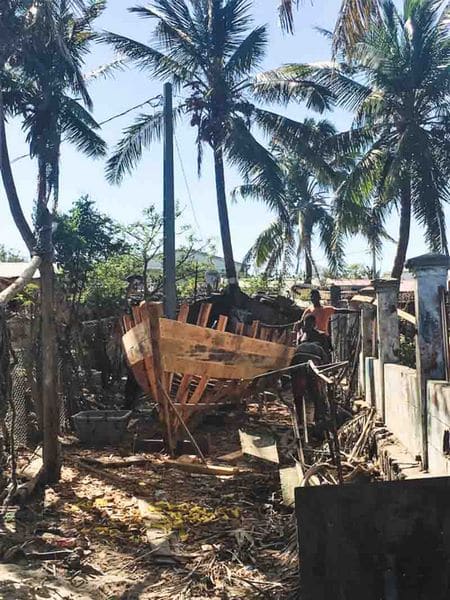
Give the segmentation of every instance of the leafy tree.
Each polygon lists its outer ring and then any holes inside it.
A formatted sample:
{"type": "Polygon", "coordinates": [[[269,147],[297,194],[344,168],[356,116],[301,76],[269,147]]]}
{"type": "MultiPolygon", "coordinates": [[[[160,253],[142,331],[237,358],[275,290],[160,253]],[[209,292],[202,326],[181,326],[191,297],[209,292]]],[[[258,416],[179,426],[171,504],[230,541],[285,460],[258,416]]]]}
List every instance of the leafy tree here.
{"type": "Polygon", "coordinates": [[[366,279],[372,277],[372,269],[366,265],[359,263],[353,263],[348,265],[342,270],[341,277],[345,279],[366,279]]]}
{"type": "Polygon", "coordinates": [[[65,288],[71,307],[70,321],[77,316],[90,274],[97,268],[98,264],[106,261],[109,257],[126,251],[127,247],[123,239],[121,227],[109,217],[99,212],[95,207],[95,203],[87,196],[83,196],[73,204],[72,208],[66,213],[57,216],[57,226],[54,236],[54,240],[57,263],[61,271],[61,280],[65,288]]]}
{"type": "Polygon", "coordinates": [[[127,277],[133,274],[140,273],[142,268],[142,264],[136,255],[127,252],[122,254],[114,254],[110,256],[104,261],[96,263],[88,275],[86,286],[82,299],[83,305],[89,312],[93,318],[100,318],[123,313],[126,307],[126,303],[127,277]]]}
{"type": "MultiPolygon", "coordinates": [[[[163,216],[153,207],[144,210],[141,219],[129,225],[120,227],[120,231],[124,245],[122,251],[113,253],[104,260],[97,261],[88,274],[86,287],[82,301],[97,316],[116,314],[124,309],[129,276],[138,276],[142,277],[142,298],[157,299],[162,298],[163,282],[163,216]]],[[[197,256],[200,251],[207,257],[213,249],[209,241],[203,244],[196,238],[189,226],[183,225],[178,228],[176,236],[180,242],[176,252],[176,278],[179,296],[185,297],[193,292],[195,275],[199,280],[211,265],[207,258],[199,266],[197,256]]],[[[178,210],[178,216],[182,215],[178,210]]]]}
{"type": "MultiPolygon", "coordinates": [[[[267,46],[267,28],[262,26],[251,29],[252,21],[249,12],[251,2],[247,0],[153,0],[148,6],[130,8],[132,13],[156,23],[154,32],[155,46],[149,46],[124,36],[113,33],[104,34],[103,39],[140,68],[157,78],[172,81],[178,93],[184,94],[184,100],[174,110],[175,121],[186,115],[197,132],[198,166],[200,172],[204,145],[210,146],[213,154],[216,184],[216,194],[222,242],[228,280],[231,286],[237,287],[237,278],[233,256],[226,196],[224,158],[237,167],[243,175],[257,179],[263,168],[266,175],[261,180],[261,192],[269,173],[273,189],[279,186],[280,199],[282,190],[278,166],[270,154],[256,139],[249,130],[252,123],[263,124],[266,113],[254,105],[251,94],[251,75],[261,63],[267,46]]],[[[153,114],[141,114],[125,132],[122,139],[108,162],[107,175],[111,182],[120,182],[125,174],[132,170],[141,157],[144,147],[148,147],[161,136],[164,114],[160,111],[153,114]]],[[[301,97],[314,99],[314,86],[305,86],[301,97]]]]}
{"type": "Polygon", "coordinates": [[[252,296],[258,293],[271,294],[277,295],[283,292],[280,277],[269,278],[265,274],[261,275],[257,275],[244,277],[241,278],[241,288],[243,292],[250,296],[252,296]]]}
{"type": "Polygon", "coordinates": [[[3,244],[0,244],[0,262],[23,262],[23,256],[18,252],[14,250],[6,248],[3,244]]]}
{"type": "Polygon", "coordinates": [[[385,0],[380,9],[380,20],[372,26],[355,46],[351,64],[340,62],[323,65],[292,65],[265,76],[264,83],[267,90],[272,86],[280,97],[286,97],[286,88],[291,87],[289,94],[294,96],[296,87],[305,78],[325,87],[346,107],[355,111],[355,121],[352,130],[336,136],[336,150],[355,153],[357,160],[335,198],[340,229],[347,233],[361,231],[371,210],[375,209],[380,222],[395,208],[400,212],[399,236],[392,277],[401,278],[409,241],[411,220],[413,215],[422,227],[430,250],[448,252],[443,204],[449,200],[450,131],[449,127],[450,49],[448,25],[449,9],[443,2],[435,0],[405,0],[403,14],[397,10],[392,0],[385,0]]]}

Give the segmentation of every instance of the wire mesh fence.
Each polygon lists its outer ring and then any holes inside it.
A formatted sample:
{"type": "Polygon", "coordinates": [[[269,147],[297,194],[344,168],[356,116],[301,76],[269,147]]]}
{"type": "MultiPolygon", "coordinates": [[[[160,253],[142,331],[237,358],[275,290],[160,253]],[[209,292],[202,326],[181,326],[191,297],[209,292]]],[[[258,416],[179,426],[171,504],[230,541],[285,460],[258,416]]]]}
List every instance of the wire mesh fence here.
{"type": "Polygon", "coordinates": [[[30,406],[31,400],[30,388],[25,361],[25,352],[22,350],[16,350],[12,361],[11,374],[11,396],[6,418],[6,425],[10,434],[14,439],[14,443],[15,447],[24,446],[28,446],[30,439],[30,428],[31,430],[34,415],[34,422],[36,418],[30,406]]]}

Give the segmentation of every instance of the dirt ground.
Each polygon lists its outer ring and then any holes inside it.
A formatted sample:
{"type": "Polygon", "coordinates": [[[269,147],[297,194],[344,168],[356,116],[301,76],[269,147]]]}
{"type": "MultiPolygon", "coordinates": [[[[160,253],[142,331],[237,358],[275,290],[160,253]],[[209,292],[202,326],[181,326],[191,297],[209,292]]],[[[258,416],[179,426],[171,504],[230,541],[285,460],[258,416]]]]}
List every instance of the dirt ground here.
{"type": "MultiPolygon", "coordinates": [[[[293,512],[281,503],[278,468],[240,460],[241,471],[233,476],[203,475],[185,472],[166,463],[167,457],[157,454],[138,455],[149,462],[122,468],[90,469],[82,459],[119,458],[131,452],[131,448],[93,450],[74,445],[65,447],[65,464],[60,482],[17,513],[17,532],[4,555],[10,564],[4,564],[0,573],[0,599],[9,600],[67,599],[216,600],[266,598],[284,600],[296,597],[297,566],[293,512]],[[155,531],[166,542],[156,552],[154,542],[155,531]],[[56,551],[55,560],[44,560],[43,552],[56,551]]],[[[270,432],[279,442],[279,446],[287,449],[292,442],[289,414],[282,404],[273,401],[263,409],[250,404],[244,412],[223,416],[202,426],[201,434],[209,434],[211,447],[210,462],[219,465],[218,456],[240,449],[238,428],[270,432]]]]}

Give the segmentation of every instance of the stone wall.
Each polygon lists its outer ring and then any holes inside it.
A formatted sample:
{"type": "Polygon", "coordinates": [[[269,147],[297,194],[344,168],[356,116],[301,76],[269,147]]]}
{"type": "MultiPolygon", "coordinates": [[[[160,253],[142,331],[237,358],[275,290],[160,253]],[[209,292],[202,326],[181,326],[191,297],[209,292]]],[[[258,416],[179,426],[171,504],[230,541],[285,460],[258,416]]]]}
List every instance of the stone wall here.
{"type": "Polygon", "coordinates": [[[427,386],[428,404],[428,446],[429,468],[430,472],[437,475],[450,475],[450,383],[441,381],[429,381],[427,386]]]}
{"type": "Polygon", "coordinates": [[[414,457],[420,455],[422,451],[421,405],[416,370],[397,364],[387,364],[384,366],[385,380],[386,414],[386,426],[414,457]]]}

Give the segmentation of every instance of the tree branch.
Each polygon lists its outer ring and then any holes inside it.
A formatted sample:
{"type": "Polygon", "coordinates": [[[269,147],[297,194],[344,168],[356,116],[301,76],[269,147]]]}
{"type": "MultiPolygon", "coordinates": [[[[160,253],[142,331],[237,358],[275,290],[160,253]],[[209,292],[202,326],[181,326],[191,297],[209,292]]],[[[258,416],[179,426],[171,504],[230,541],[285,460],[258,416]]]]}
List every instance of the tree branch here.
{"type": "Polygon", "coordinates": [[[33,276],[39,267],[42,261],[41,257],[37,256],[34,256],[18,279],[0,293],[0,307],[4,307],[20,292],[32,281],[33,276]]]}
{"type": "Polygon", "coordinates": [[[36,240],[27,222],[22,209],[13,177],[7,144],[5,125],[5,114],[3,100],[3,96],[0,90],[0,170],[12,217],[30,253],[33,255],[36,244],[36,240]]]}

